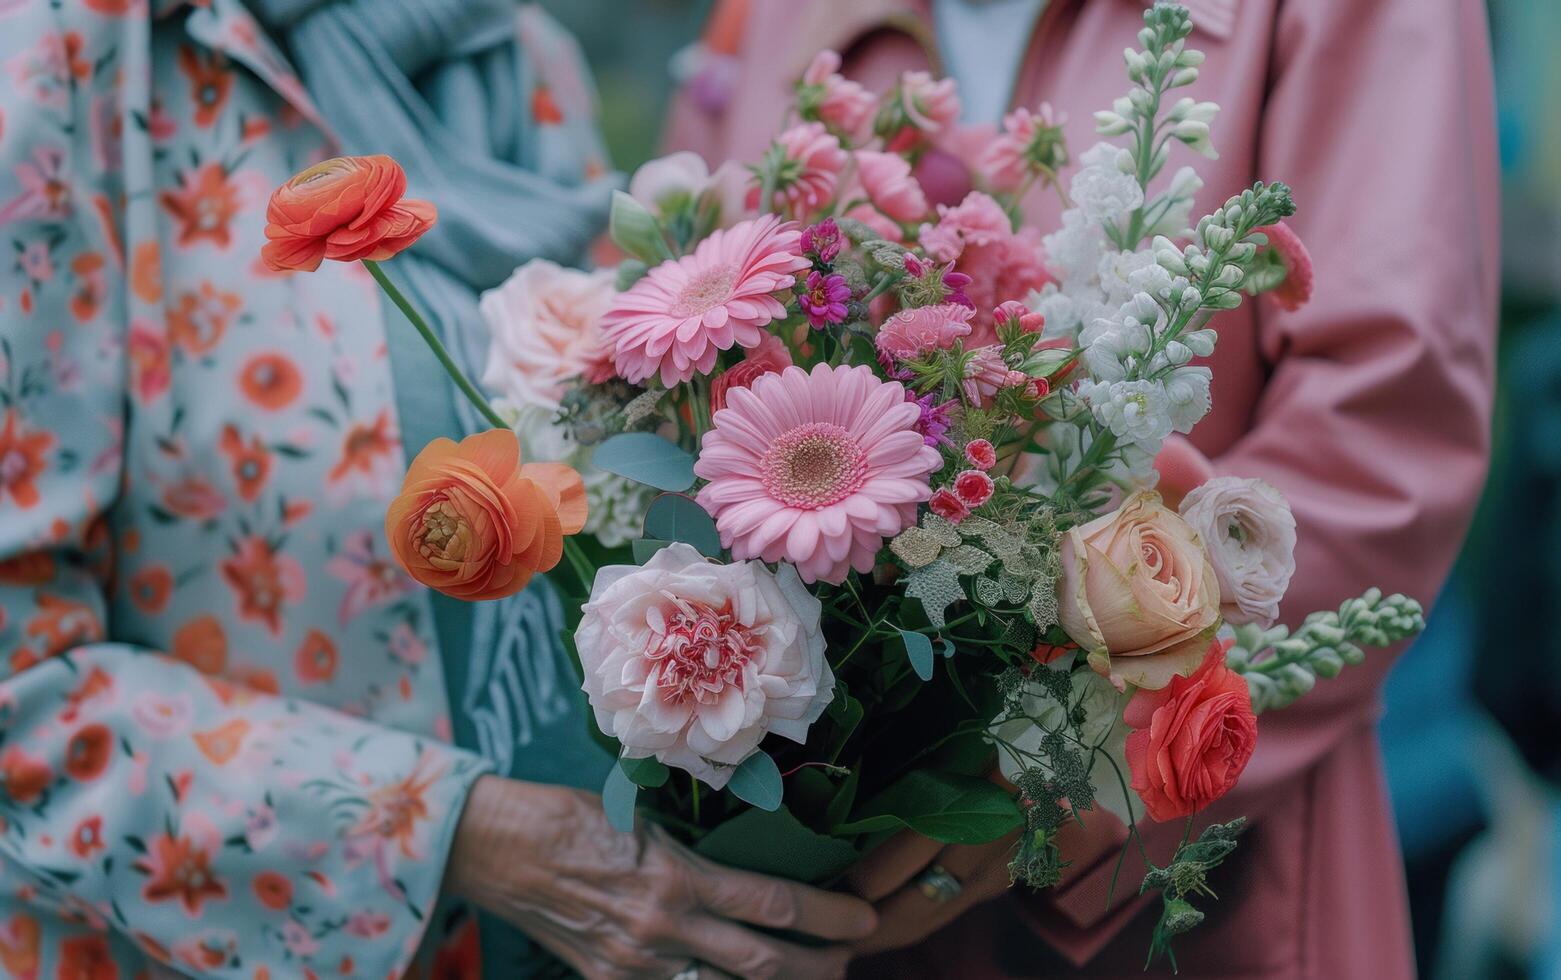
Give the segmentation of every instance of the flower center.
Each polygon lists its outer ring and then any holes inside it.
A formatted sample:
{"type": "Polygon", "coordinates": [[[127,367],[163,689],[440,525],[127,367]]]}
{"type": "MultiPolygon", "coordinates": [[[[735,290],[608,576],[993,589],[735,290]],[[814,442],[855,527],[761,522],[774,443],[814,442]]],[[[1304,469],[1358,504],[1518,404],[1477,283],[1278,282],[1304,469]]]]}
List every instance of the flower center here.
{"type": "Polygon", "coordinates": [[[719,267],[705,271],[690,279],[677,296],[672,309],[672,315],[679,317],[690,317],[700,315],[729,298],[732,286],[736,278],[734,269],[719,267]]]}
{"type": "Polygon", "coordinates": [[[668,595],[673,607],[665,612],[664,630],[653,635],[645,654],[647,660],[659,665],[656,681],[660,696],[668,704],[681,704],[691,700],[704,705],[715,704],[728,685],[743,688],[742,670],[757,651],[759,644],[755,630],[737,621],[729,603],[719,610],[704,604],[668,595]]]}
{"type": "Polygon", "coordinates": [[[426,558],[459,562],[465,559],[472,541],[472,532],[469,524],[448,501],[442,500],[425,510],[423,517],[423,531],[419,538],[419,553],[426,558]]]}
{"type": "Polygon", "coordinates": [[[813,422],[792,429],[778,437],[760,460],[760,474],[767,494],[791,507],[810,510],[829,506],[852,494],[863,485],[867,473],[866,455],[846,429],[831,423],[813,422]]]}

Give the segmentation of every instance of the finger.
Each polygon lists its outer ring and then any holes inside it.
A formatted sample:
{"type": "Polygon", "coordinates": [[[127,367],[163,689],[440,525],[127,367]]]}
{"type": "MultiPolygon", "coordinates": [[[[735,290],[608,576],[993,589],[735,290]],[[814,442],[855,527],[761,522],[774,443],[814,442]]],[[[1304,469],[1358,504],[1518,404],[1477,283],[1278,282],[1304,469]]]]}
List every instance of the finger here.
{"type": "Polygon", "coordinates": [[[902,887],[922,871],[943,848],[943,844],[911,831],[903,831],[871,852],[847,873],[847,882],[851,890],[868,901],[875,903],[902,887]]]}
{"type": "Polygon", "coordinates": [[[731,974],[707,964],[699,964],[696,976],[697,980],[739,980],[731,974]]]}
{"type": "Polygon", "coordinates": [[[843,977],[851,955],[848,948],[837,946],[808,948],[761,935],[731,922],[703,915],[685,916],[677,938],[686,945],[688,953],[703,963],[744,978],[826,978],[843,977]]]}
{"type": "Polygon", "coordinates": [[[983,845],[949,847],[939,852],[928,865],[939,867],[960,882],[960,893],[945,900],[928,896],[920,886],[920,873],[911,881],[879,904],[880,927],[871,937],[854,945],[857,953],[868,953],[900,948],[917,942],[952,921],[968,909],[1002,893],[1009,885],[1008,869],[1009,842],[1005,840],[983,845]]]}
{"type": "Polygon", "coordinates": [[[824,890],[763,875],[726,868],[703,861],[697,868],[694,878],[696,896],[706,909],[719,916],[758,926],[787,929],[824,939],[849,941],[868,936],[878,924],[876,914],[870,904],[852,895],[824,890]]]}

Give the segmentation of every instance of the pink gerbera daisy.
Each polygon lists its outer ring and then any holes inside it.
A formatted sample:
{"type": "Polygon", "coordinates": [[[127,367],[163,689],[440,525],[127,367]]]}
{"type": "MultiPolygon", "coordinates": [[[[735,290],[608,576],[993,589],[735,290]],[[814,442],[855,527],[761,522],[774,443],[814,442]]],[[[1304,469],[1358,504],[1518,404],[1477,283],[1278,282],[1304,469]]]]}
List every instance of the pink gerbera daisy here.
{"type": "Polygon", "coordinates": [[[811,265],[800,253],[800,233],[794,224],[767,214],[712,233],[690,254],[655,267],[627,291],[618,295],[602,322],[604,342],[612,346],[614,363],[620,376],[635,384],[659,372],[666,386],[687,381],[697,373],[708,374],[715,366],[718,353],[736,345],[748,350],[760,344],[764,326],[787,315],[783,301],[775,294],[793,287],[797,274],[811,265]]]}
{"type": "Polygon", "coordinates": [[[941,466],[941,457],[915,428],[921,413],[916,403],[907,401],[901,384],[879,380],[866,365],[833,367],[821,363],[807,373],[797,366],[757,378],[748,389],[730,389],[726,408],[714,415],[714,428],[705,435],[695,473],[709,483],[699,492],[697,500],[716,520],[722,542],[736,558],[791,562],[805,582],[841,583],[852,568],[864,574],[871,571],[884,539],[915,523],[918,503],[930,497],[929,475],[941,466]]]}

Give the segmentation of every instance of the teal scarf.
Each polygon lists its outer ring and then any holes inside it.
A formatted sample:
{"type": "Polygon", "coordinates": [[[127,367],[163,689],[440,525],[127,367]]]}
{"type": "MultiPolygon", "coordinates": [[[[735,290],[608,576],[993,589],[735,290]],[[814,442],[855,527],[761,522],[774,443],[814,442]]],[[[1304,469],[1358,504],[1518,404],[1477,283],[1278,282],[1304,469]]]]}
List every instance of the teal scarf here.
{"type": "MultiPolygon", "coordinates": [[[[387,269],[426,312],[469,375],[478,375],[486,356],[487,333],[476,311],[479,293],[500,284],[518,266],[535,257],[576,265],[605,223],[611,189],[620,181],[616,174],[583,180],[584,161],[543,138],[531,111],[536,73],[516,35],[522,5],[515,0],[246,0],[267,28],[287,49],[312,98],[349,154],[385,153],[407,170],[410,195],[435,201],[440,213],[436,227],[387,269]]],[[[469,432],[485,426],[469,405],[456,408],[469,432]]],[[[548,22],[549,43],[573,43],[561,29],[548,22]]],[[[565,120],[582,129],[582,142],[594,140],[589,119],[565,120]]],[[[539,9],[528,9],[525,16],[546,19],[539,9]]]]}

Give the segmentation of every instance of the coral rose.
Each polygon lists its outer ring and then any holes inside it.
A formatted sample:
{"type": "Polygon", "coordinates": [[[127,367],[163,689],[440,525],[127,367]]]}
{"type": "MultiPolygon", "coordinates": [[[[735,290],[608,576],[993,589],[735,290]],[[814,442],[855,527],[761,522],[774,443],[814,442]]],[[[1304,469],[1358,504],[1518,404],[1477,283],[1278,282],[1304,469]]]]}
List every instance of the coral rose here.
{"type": "Polygon", "coordinates": [[[1254,752],[1258,728],[1246,681],[1224,664],[1226,645],[1217,641],[1209,646],[1200,667],[1190,678],[1175,677],[1165,690],[1136,692],[1124,711],[1123,720],[1132,731],[1126,739],[1125,754],[1131,773],[1131,785],[1153,820],[1164,822],[1198,813],[1233,788],[1254,752]]]}
{"type": "Polygon", "coordinates": [[[556,410],[570,381],[579,375],[595,385],[614,377],[610,351],[601,337],[600,322],[616,296],[612,270],[587,272],[561,267],[545,259],[534,259],[521,266],[500,286],[483,293],[478,308],[490,331],[491,341],[482,383],[514,403],[556,410]]]}
{"type": "Polygon", "coordinates": [[[499,429],[472,435],[458,444],[442,437],[428,444],[412,463],[399,494],[386,513],[386,533],[398,562],[417,581],[452,597],[469,600],[500,598],[522,590],[535,572],[553,568],[562,556],[563,538],[582,530],[588,512],[581,475],[560,462],[521,464],[518,440],[512,431],[499,429]]]}
{"type": "Polygon", "coordinates": [[[1220,621],[1220,584],[1199,536],[1182,518],[1165,508],[1156,494],[1143,491],[1128,498],[1117,510],[1066,532],[1061,542],[1062,575],[1058,586],[1059,618],[1068,635],[1088,652],[1090,665],[1122,690],[1128,684],[1151,689],[1164,688],[1175,676],[1192,674],[1220,621]]]}
{"type": "Polygon", "coordinates": [[[653,757],[689,772],[718,790],[770,732],[803,744],[809,729],[833,699],[835,683],[820,629],[821,603],[804,587],[794,566],[782,563],[774,574],[760,561],[711,562],[686,543],[672,543],[641,565],[608,566],[598,571],[575,638],[584,674],[583,686],[602,731],[621,741],[625,758],[653,757]]]}
{"type": "Polygon", "coordinates": [[[298,173],[274,192],[268,205],[262,261],[274,271],[314,271],[325,258],[341,261],[388,259],[413,243],[435,223],[437,214],[433,203],[404,199],[406,176],[400,165],[386,155],[331,158],[298,173]]]}

